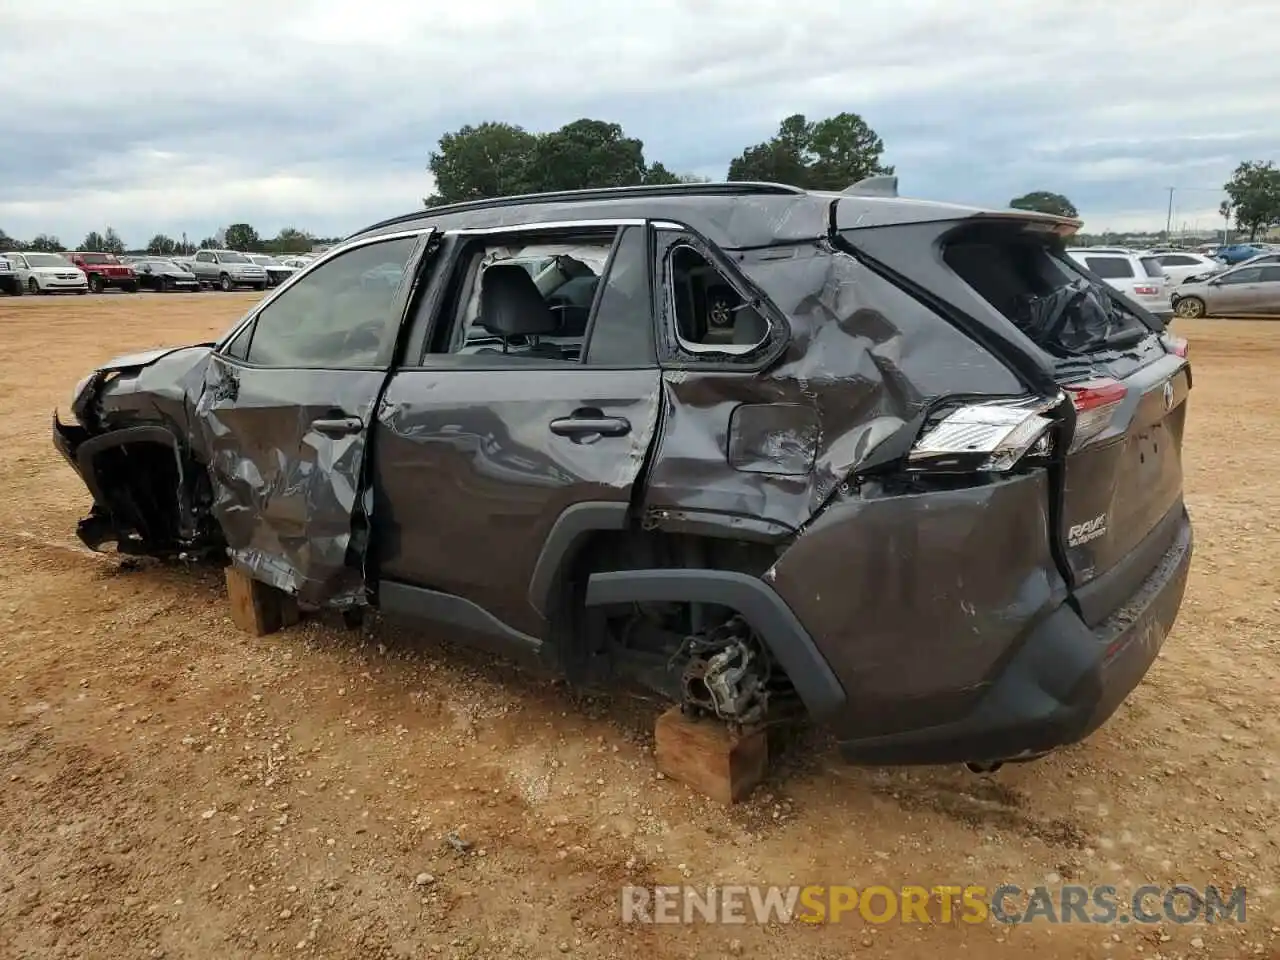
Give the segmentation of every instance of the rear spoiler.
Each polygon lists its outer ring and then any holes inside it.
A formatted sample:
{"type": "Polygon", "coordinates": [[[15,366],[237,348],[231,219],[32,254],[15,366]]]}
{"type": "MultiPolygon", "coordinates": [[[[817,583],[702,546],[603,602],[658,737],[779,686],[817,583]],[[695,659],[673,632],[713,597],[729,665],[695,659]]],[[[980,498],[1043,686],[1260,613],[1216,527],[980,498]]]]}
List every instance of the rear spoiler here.
{"type": "Polygon", "coordinates": [[[848,196],[874,196],[898,198],[898,179],[896,175],[879,175],[865,178],[845,188],[842,193],[848,196]]]}

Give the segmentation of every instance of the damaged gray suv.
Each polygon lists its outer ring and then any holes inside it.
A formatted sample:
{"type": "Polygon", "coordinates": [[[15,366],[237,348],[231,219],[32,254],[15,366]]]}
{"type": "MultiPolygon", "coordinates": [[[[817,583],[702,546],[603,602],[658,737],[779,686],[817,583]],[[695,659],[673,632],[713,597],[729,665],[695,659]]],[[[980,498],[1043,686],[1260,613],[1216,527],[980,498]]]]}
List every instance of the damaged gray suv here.
{"type": "Polygon", "coordinates": [[[94,505],[78,532],[88,546],[156,556],[214,554],[311,608],[377,608],[385,618],[445,626],[492,651],[545,664],[583,684],[637,683],[735,725],[805,714],[832,730],[849,760],[870,763],[993,763],[1034,757],[1087,736],[1117,708],[1154,661],[1181,604],[1193,543],[1182,491],[1181,448],[1191,377],[1185,342],[1063,254],[1077,222],[1029,212],[981,210],[903,199],[876,183],[827,194],[761,182],[610,189],[507,198],[419,210],[359,232],[278,287],[218,342],[123,357],[94,371],[76,387],[67,423],[54,416],[55,444],[88,485],[94,505]]]}

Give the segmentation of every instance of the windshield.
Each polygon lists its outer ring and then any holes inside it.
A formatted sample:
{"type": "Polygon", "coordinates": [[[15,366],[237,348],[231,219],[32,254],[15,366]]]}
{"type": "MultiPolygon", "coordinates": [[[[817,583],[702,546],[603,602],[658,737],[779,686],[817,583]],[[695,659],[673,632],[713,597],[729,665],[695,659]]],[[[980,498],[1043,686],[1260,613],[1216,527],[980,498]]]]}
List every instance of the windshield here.
{"type": "Polygon", "coordinates": [[[82,253],[81,258],[85,264],[109,264],[118,262],[114,255],[102,253],[82,253]]]}
{"type": "Polygon", "coordinates": [[[233,252],[223,252],[219,254],[219,258],[222,262],[229,263],[247,263],[251,262],[248,257],[242,254],[233,252]]]}
{"type": "Polygon", "coordinates": [[[63,256],[59,254],[41,253],[31,253],[26,255],[27,260],[30,265],[34,267],[69,267],[73,265],[63,256]]]}
{"type": "Polygon", "coordinates": [[[277,266],[281,264],[273,257],[265,255],[252,255],[251,258],[254,263],[264,266],[277,266]]]}

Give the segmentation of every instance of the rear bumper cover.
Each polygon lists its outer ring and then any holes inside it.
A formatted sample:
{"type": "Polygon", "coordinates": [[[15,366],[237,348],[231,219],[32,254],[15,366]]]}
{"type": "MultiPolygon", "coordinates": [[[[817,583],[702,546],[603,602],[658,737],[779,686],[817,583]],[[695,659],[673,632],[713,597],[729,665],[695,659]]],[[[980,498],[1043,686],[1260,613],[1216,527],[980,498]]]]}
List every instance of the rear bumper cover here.
{"type": "Polygon", "coordinates": [[[1183,510],[1175,539],[1128,603],[1091,631],[1070,603],[1063,603],[1038,625],[994,680],[981,700],[965,717],[950,723],[872,738],[842,740],[839,747],[846,758],[859,763],[940,763],[1007,760],[1033,756],[1083,739],[1104,723],[1142,679],[1157,656],[1179,610],[1194,548],[1190,521],[1183,510]]]}

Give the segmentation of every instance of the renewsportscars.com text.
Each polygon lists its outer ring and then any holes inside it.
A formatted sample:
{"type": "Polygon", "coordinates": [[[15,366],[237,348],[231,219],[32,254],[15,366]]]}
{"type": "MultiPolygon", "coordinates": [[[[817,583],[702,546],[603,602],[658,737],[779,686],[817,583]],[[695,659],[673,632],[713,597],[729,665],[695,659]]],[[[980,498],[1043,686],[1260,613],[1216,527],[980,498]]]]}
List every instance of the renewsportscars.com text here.
{"type": "Polygon", "coordinates": [[[1125,894],[1112,885],[1073,885],[1021,887],[1012,883],[989,887],[981,885],[917,885],[860,887],[841,885],[770,886],[758,885],[624,887],[621,892],[621,917],[624,923],[659,924],[837,923],[851,921],[873,924],[902,923],[926,924],[979,923],[1187,924],[1246,921],[1246,889],[1240,886],[1224,891],[1213,885],[1201,888],[1181,883],[1173,886],[1142,885],[1125,894]]]}

